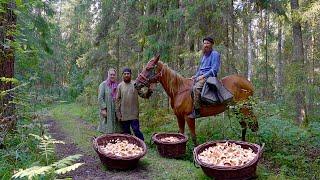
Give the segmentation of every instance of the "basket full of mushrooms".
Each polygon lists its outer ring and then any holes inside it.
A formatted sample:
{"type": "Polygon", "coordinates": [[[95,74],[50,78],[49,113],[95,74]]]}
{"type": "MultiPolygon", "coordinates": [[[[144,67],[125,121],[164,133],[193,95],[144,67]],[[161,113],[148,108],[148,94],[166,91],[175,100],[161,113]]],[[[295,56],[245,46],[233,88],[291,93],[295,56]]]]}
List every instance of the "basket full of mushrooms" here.
{"type": "Polygon", "coordinates": [[[155,133],[152,137],[152,141],[156,144],[158,152],[162,157],[173,158],[178,158],[184,156],[186,151],[186,144],[188,140],[188,138],[186,135],[179,133],[155,133]]]}
{"type": "Polygon", "coordinates": [[[147,150],[146,146],[144,142],[138,138],[134,136],[123,134],[119,134],[113,133],[115,134],[106,134],[92,139],[93,148],[98,154],[101,161],[107,168],[112,169],[117,169],[121,170],[132,169],[136,167],[140,158],[141,158],[146,154],[147,150]]]}
{"type": "Polygon", "coordinates": [[[240,141],[224,140],[219,141],[213,141],[205,143],[200,145],[195,148],[193,154],[195,163],[201,166],[202,169],[207,176],[213,177],[216,179],[248,179],[256,177],[256,170],[257,164],[261,156],[264,145],[261,146],[256,144],[240,141]]]}

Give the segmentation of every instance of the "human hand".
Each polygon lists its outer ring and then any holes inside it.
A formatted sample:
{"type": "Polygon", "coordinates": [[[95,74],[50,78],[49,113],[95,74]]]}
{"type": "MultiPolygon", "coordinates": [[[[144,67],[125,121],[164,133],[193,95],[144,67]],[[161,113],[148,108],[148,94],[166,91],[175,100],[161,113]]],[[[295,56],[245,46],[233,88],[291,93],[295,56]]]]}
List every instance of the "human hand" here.
{"type": "Polygon", "coordinates": [[[195,76],[193,76],[188,79],[195,80],[195,76]]]}
{"type": "Polygon", "coordinates": [[[123,120],[122,119],[122,115],[118,113],[116,113],[117,119],[119,121],[123,120]]]}
{"type": "Polygon", "coordinates": [[[102,109],[100,112],[103,117],[107,117],[107,110],[106,109],[102,109]]]}
{"type": "Polygon", "coordinates": [[[155,89],[156,85],[155,83],[152,83],[148,89],[152,91],[155,89]]]}
{"type": "Polygon", "coordinates": [[[206,79],[204,75],[202,75],[198,77],[197,80],[197,81],[204,80],[206,79]]]}

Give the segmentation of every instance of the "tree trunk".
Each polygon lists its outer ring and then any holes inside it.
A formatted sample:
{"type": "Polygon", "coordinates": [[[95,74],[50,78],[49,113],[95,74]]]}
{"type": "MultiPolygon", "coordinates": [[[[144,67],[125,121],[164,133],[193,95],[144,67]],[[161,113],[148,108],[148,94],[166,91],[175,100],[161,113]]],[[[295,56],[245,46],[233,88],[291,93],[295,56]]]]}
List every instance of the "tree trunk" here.
{"type": "Polygon", "coordinates": [[[229,38],[229,22],[228,24],[229,19],[228,17],[225,21],[225,29],[224,33],[225,33],[224,37],[225,39],[224,44],[226,48],[226,74],[229,75],[230,73],[230,53],[229,38]]]}
{"type": "Polygon", "coordinates": [[[247,70],[247,78],[250,82],[252,77],[253,71],[253,64],[252,49],[252,43],[251,32],[252,34],[251,27],[251,19],[249,19],[248,26],[248,53],[247,51],[248,55],[247,54],[248,58],[248,62],[247,65],[248,63],[247,70]]]}
{"type": "Polygon", "coordinates": [[[252,49],[251,28],[251,6],[250,1],[247,1],[246,4],[246,14],[244,26],[243,28],[246,29],[244,35],[245,36],[244,38],[246,42],[245,46],[246,52],[243,53],[246,53],[245,58],[246,56],[247,65],[246,69],[247,79],[250,80],[251,80],[253,68],[252,61],[253,61],[252,54],[252,49]]]}
{"type": "MultiPolygon", "coordinates": [[[[9,2],[7,3],[1,3],[1,6],[3,6],[5,11],[0,13],[0,43],[1,41],[0,50],[0,78],[14,78],[14,48],[10,46],[10,42],[14,41],[14,37],[13,35],[15,30],[16,24],[16,16],[13,11],[15,7],[15,2],[9,2]]],[[[6,117],[14,115],[14,104],[10,102],[13,100],[13,96],[12,92],[8,92],[2,97],[0,97],[0,117],[6,117]]],[[[0,91],[5,91],[13,88],[13,84],[10,82],[5,82],[0,80],[0,91]]]]}
{"type": "Polygon", "coordinates": [[[308,115],[313,116],[315,99],[314,98],[315,94],[314,87],[316,87],[314,83],[314,65],[316,49],[315,44],[315,33],[316,35],[315,24],[316,24],[314,19],[312,19],[309,26],[307,27],[306,28],[307,32],[310,32],[310,37],[305,39],[305,41],[304,42],[308,45],[304,47],[306,51],[304,52],[307,66],[306,64],[306,70],[308,75],[307,80],[307,87],[305,96],[307,101],[306,102],[306,111],[308,115]]]}
{"type": "MultiPolygon", "coordinates": [[[[316,59],[316,55],[318,51],[317,46],[317,37],[314,35],[316,31],[317,23],[315,19],[314,18],[312,27],[311,48],[311,69],[310,67],[311,73],[310,82],[312,86],[312,87],[316,87],[316,76],[315,69],[316,65],[315,63],[316,59]]],[[[308,112],[312,112],[312,114],[316,114],[314,112],[315,108],[316,110],[315,105],[315,98],[316,92],[312,91],[311,96],[310,94],[309,101],[308,112]]]]}
{"type": "Polygon", "coordinates": [[[235,66],[234,60],[236,59],[234,57],[235,53],[235,46],[236,48],[235,41],[235,21],[236,21],[235,17],[233,13],[234,13],[233,4],[234,6],[233,0],[231,0],[230,10],[231,20],[230,18],[231,22],[231,50],[230,65],[231,69],[231,73],[236,73],[238,72],[235,66]]]}
{"type": "MultiPolygon", "coordinates": [[[[293,64],[295,64],[297,68],[295,72],[295,85],[296,89],[295,93],[296,109],[296,121],[299,125],[303,123],[306,119],[305,102],[305,93],[303,89],[301,88],[301,84],[305,84],[305,79],[304,74],[305,76],[304,63],[304,53],[302,37],[301,25],[298,19],[297,18],[296,20],[294,15],[292,15],[293,19],[292,20],[293,42],[293,64]]],[[[291,4],[292,14],[296,13],[299,9],[299,7],[298,0],[291,0],[291,4]]]]}
{"type": "Polygon", "coordinates": [[[244,75],[248,74],[248,68],[247,70],[248,64],[247,65],[248,61],[248,23],[249,19],[248,14],[248,5],[246,2],[244,5],[243,23],[243,28],[242,26],[243,32],[243,49],[242,54],[244,62],[239,64],[244,64],[242,65],[241,65],[241,69],[240,69],[243,73],[244,75]]]}
{"type": "Polygon", "coordinates": [[[276,89],[277,95],[281,95],[282,93],[281,88],[282,90],[283,82],[283,65],[282,50],[283,44],[282,27],[282,20],[279,20],[278,25],[278,38],[277,53],[276,70],[276,89]]]}
{"type": "Polygon", "coordinates": [[[269,24],[269,16],[268,9],[266,9],[265,18],[265,79],[264,86],[265,84],[264,89],[264,95],[265,99],[269,99],[270,95],[269,92],[269,88],[268,71],[268,40],[269,24]]]}

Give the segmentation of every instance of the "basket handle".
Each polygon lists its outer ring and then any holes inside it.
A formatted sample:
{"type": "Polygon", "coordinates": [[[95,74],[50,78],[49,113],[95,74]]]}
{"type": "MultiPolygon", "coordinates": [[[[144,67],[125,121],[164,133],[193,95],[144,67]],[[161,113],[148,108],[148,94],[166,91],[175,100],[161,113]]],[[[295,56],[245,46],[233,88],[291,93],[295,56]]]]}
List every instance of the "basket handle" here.
{"type": "Polygon", "coordinates": [[[262,154],[264,149],[265,143],[262,143],[262,145],[259,150],[259,160],[262,156],[262,154]]]}
{"type": "Polygon", "coordinates": [[[158,133],[153,133],[150,139],[150,145],[154,145],[153,136],[157,134],[158,133]]]}
{"type": "Polygon", "coordinates": [[[93,149],[97,152],[98,152],[98,148],[96,140],[96,136],[93,136],[92,139],[92,143],[93,149]]]}
{"type": "Polygon", "coordinates": [[[195,158],[193,161],[194,167],[198,168],[199,170],[200,167],[196,161],[195,162],[195,158]]]}
{"type": "Polygon", "coordinates": [[[199,165],[196,161],[196,148],[194,148],[193,153],[193,161],[194,167],[199,168],[201,167],[199,165]]]}

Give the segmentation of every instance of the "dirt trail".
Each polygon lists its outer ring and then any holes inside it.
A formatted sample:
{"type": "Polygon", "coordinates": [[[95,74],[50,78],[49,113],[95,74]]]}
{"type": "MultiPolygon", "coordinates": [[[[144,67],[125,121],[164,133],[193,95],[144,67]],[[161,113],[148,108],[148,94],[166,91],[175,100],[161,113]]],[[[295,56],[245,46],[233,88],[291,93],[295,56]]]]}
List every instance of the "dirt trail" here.
{"type": "MultiPolygon", "coordinates": [[[[83,162],[86,163],[74,171],[67,174],[60,178],[72,177],[72,179],[82,180],[95,179],[110,179],[114,180],[133,179],[137,179],[141,180],[146,179],[150,179],[148,176],[148,171],[142,166],[138,166],[136,169],[128,171],[109,171],[104,168],[100,162],[98,156],[94,156],[85,153],[72,142],[72,137],[68,136],[65,132],[63,132],[58,122],[51,118],[47,118],[46,123],[49,127],[49,132],[54,139],[60,140],[65,142],[65,144],[57,144],[56,149],[57,159],[61,159],[70,155],[79,154],[83,155],[79,162],[83,162]]],[[[89,129],[95,129],[94,127],[86,123],[80,119],[75,120],[89,129]]],[[[90,139],[87,140],[90,141],[90,139]]]]}

